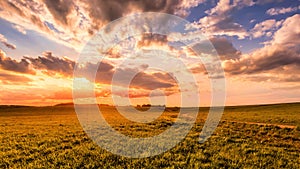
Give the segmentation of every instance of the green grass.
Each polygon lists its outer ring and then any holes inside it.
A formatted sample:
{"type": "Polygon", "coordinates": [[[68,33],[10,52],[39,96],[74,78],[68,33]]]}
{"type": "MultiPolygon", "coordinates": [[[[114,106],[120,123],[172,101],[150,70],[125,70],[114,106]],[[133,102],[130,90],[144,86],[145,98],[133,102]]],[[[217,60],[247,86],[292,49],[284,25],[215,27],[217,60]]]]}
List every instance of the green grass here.
{"type": "Polygon", "coordinates": [[[250,122],[258,122],[274,124],[278,124],[291,125],[300,126],[300,103],[287,103],[285,104],[264,105],[250,106],[242,106],[230,107],[226,108],[225,113],[223,119],[226,120],[232,120],[250,122]]]}
{"type": "MultiPolygon", "coordinates": [[[[207,114],[207,108],[201,108],[197,122],[186,138],[182,142],[172,149],[160,155],[152,157],[139,159],[131,159],[115,155],[97,146],[85,133],[81,127],[71,106],[48,107],[14,107],[0,106],[0,168],[300,168],[300,131],[298,128],[292,129],[275,126],[265,126],[243,123],[240,122],[254,122],[300,126],[300,104],[280,104],[278,105],[254,106],[228,107],[226,109],[221,122],[212,136],[203,144],[198,143],[198,138],[207,114]]],[[[107,107],[102,109],[107,120],[115,129],[124,134],[135,136],[150,136],[158,134],[171,126],[177,115],[176,111],[168,110],[157,120],[149,124],[145,124],[133,123],[116,114],[114,109],[107,107]]]]}

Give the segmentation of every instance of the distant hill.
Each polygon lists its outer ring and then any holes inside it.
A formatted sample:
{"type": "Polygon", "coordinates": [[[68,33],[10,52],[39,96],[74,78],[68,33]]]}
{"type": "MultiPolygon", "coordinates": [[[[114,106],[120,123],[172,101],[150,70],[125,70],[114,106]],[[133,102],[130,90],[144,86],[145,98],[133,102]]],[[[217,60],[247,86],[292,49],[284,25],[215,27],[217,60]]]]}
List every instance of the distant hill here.
{"type": "Polygon", "coordinates": [[[17,105],[0,105],[0,108],[20,108],[33,107],[33,106],[17,105]]]}
{"type": "MultiPolygon", "coordinates": [[[[54,105],[56,107],[69,106],[74,106],[74,103],[70,102],[71,103],[62,103],[54,105]]],[[[104,104],[98,104],[99,106],[104,107],[110,106],[112,105],[104,104]]],[[[88,104],[81,104],[84,105],[90,105],[88,104]]]]}
{"type": "Polygon", "coordinates": [[[68,103],[62,103],[54,105],[55,106],[74,106],[74,103],[72,102],[68,103]]]}

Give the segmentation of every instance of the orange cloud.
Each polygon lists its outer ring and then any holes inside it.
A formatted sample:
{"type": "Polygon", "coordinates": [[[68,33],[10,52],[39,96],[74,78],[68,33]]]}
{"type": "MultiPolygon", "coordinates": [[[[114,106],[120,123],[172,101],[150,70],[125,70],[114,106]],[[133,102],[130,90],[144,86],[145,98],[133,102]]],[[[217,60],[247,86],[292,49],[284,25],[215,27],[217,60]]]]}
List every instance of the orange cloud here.
{"type": "Polygon", "coordinates": [[[168,41],[168,40],[166,35],[162,35],[150,33],[147,33],[143,34],[141,38],[137,43],[137,47],[140,48],[146,46],[162,46],[167,45],[168,41]]]}
{"type": "Polygon", "coordinates": [[[0,72],[0,82],[5,85],[23,85],[28,83],[32,81],[33,80],[24,76],[18,75],[17,75],[5,72],[0,72]]]}

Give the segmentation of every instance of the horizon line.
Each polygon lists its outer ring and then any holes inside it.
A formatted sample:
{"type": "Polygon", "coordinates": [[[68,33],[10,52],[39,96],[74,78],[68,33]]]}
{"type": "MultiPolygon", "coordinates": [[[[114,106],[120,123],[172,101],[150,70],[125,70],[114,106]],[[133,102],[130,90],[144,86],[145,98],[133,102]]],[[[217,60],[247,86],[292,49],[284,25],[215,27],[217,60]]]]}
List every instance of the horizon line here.
{"type": "MultiPolygon", "coordinates": [[[[218,107],[235,107],[252,106],[263,106],[272,105],[289,104],[300,104],[300,101],[296,101],[298,102],[281,102],[271,103],[253,104],[241,104],[233,105],[215,106],[199,106],[199,108],[203,108],[218,107]]],[[[74,103],[72,102],[68,102],[70,103],[60,103],[53,105],[35,106],[31,105],[13,104],[0,104],[0,108],[2,106],[12,107],[16,106],[14,107],[51,107],[68,106],[73,105],[74,107],[74,103]]],[[[137,105],[119,105],[101,104],[96,104],[99,106],[103,105],[101,106],[118,107],[127,107],[131,106],[133,107],[137,107],[137,105]]],[[[158,106],[163,107],[169,108],[172,107],[177,107],[182,108],[179,106],[174,106],[156,105],[152,105],[150,106],[160,107],[158,106]]],[[[184,108],[195,107],[193,106],[185,106],[187,107],[182,107],[184,108]]],[[[83,105],[94,105],[92,104],[80,104],[83,105]]],[[[142,105],[144,104],[139,104],[142,105]]],[[[146,106],[145,108],[147,108],[146,106]]]]}

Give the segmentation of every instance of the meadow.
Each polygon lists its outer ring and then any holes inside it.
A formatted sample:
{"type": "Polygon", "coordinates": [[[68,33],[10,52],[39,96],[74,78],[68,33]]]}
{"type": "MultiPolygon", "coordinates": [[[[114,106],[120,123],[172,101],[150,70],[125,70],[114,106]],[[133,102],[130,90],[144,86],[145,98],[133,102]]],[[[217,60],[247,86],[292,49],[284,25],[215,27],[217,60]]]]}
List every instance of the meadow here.
{"type": "MultiPolygon", "coordinates": [[[[66,105],[46,107],[4,106],[0,106],[0,168],[290,168],[300,168],[300,103],[247,106],[226,107],[222,119],[214,133],[203,145],[198,142],[199,136],[208,112],[208,108],[200,108],[197,120],[193,128],[182,142],[170,150],[162,154],[152,157],[137,159],[128,158],[115,155],[103,149],[93,142],[83,130],[71,105],[66,105]]],[[[178,108],[167,108],[163,114],[156,120],[148,124],[133,123],[121,117],[113,107],[104,106],[100,108],[108,122],[118,131],[127,135],[149,137],[160,133],[172,125],[177,116],[178,108]]]]}

